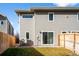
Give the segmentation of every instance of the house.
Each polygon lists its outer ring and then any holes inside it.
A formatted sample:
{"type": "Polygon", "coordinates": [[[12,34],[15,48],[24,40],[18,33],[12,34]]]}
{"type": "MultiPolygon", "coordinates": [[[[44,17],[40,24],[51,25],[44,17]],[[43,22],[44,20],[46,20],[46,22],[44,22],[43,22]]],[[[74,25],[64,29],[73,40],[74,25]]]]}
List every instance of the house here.
{"type": "Polygon", "coordinates": [[[12,35],[14,35],[14,31],[13,27],[7,18],[7,17],[1,14],[0,15],[0,32],[2,32],[12,35]]]}
{"type": "Polygon", "coordinates": [[[19,18],[20,32],[19,36],[20,40],[24,40],[24,42],[28,43],[28,39],[29,40],[33,42],[33,46],[58,46],[58,40],[59,42],[58,38],[58,34],[68,32],[79,32],[79,8],[73,7],[55,7],[51,8],[32,8],[28,10],[16,10],[17,15],[18,13],[19,18]]]}

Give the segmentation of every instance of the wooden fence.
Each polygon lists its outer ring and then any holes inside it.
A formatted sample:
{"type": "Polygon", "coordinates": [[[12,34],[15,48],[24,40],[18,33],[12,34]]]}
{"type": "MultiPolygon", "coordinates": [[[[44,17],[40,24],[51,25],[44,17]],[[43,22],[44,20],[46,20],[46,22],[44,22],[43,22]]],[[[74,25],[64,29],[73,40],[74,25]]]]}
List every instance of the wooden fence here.
{"type": "Polygon", "coordinates": [[[15,47],[16,39],[14,36],[9,35],[2,32],[0,32],[0,53],[1,53],[7,49],[7,48],[11,47],[15,47]]]}
{"type": "Polygon", "coordinates": [[[58,35],[59,45],[60,46],[64,47],[71,50],[76,53],[79,54],[79,33],[63,33],[58,35]]]}

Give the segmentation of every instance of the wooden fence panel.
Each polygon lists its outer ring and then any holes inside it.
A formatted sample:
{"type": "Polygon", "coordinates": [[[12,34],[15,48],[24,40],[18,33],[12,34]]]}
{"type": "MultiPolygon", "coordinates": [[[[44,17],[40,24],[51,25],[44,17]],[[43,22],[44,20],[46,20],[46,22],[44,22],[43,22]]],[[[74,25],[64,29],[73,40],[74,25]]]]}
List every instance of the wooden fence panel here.
{"type": "Polygon", "coordinates": [[[79,54],[79,34],[76,35],[75,47],[75,52],[79,54]]]}
{"type": "Polygon", "coordinates": [[[65,34],[65,48],[67,48],[73,50],[74,48],[74,42],[73,44],[74,40],[74,34],[65,34]]]}
{"type": "Polygon", "coordinates": [[[13,36],[0,32],[0,53],[1,53],[6,50],[6,49],[10,47],[14,47],[16,43],[16,38],[13,36]]]}
{"type": "Polygon", "coordinates": [[[64,47],[71,50],[76,53],[79,54],[79,33],[63,33],[59,35],[60,37],[59,36],[60,42],[60,46],[64,47]],[[63,43],[62,44],[62,42],[63,42],[63,43]]]}
{"type": "Polygon", "coordinates": [[[59,38],[60,38],[60,46],[64,47],[64,35],[61,34],[59,38]]]}

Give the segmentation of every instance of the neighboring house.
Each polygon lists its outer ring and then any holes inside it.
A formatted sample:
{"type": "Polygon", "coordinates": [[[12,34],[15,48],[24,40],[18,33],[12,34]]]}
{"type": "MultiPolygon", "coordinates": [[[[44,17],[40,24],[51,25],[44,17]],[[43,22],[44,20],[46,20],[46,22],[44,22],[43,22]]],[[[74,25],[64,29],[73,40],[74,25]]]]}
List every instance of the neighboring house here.
{"type": "Polygon", "coordinates": [[[78,11],[79,13],[79,8],[71,7],[54,7],[52,8],[33,8],[29,10],[16,10],[17,15],[18,13],[19,19],[20,30],[20,34],[19,36],[20,40],[23,40],[23,38],[25,42],[28,43],[28,40],[31,40],[34,44],[34,46],[58,46],[58,40],[59,42],[58,38],[58,34],[68,32],[79,32],[79,15],[78,11]]]}
{"type": "Polygon", "coordinates": [[[12,35],[14,35],[14,30],[11,24],[7,18],[7,17],[1,14],[0,15],[0,32],[2,32],[12,35]]]}

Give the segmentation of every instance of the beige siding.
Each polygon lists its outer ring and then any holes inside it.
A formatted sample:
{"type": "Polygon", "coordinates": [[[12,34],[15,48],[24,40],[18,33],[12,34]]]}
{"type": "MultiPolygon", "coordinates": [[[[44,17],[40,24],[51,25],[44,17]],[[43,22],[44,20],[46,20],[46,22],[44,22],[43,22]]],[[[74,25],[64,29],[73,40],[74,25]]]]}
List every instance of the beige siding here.
{"type": "MultiPolygon", "coordinates": [[[[40,33],[41,30],[41,32],[46,31],[48,32],[49,30],[49,32],[52,31],[54,32],[54,44],[52,45],[58,45],[58,34],[65,31],[67,32],[72,31],[70,32],[75,31],[75,32],[79,31],[79,22],[77,18],[77,14],[60,14],[62,13],[58,14],[57,13],[55,14],[54,12],[54,20],[51,22],[49,22],[48,12],[47,14],[45,13],[43,14],[36,14],[35,17],[35,28],[36,36],[39,35],[39,36],[42,35],[38,33],[40,33]]],[[[37,37],[36,38],[37,40],[37,37]]],[[[41,41],[41,38],[40,39],[41,41]]],[[[37,42],[36,41],[36,43],[37,43],[37,42]]]]}
{"type": "Polygon", "coordinates": [[[34,36],[35,38],[34,33],[34,20],[31,18],[22,18],[21,16],[20,21],[20,41],[22,39],[26,40],[24,41],[27,42],[26,36],[26,32],[29,32],[29,40],[34,41],[34,36]]]}
{"type": "Polygon", "coordinates": [[[77,13],[65,13],[67,14],[63,13],[54,13],[54,19],[51,23],[49,20],[48,13],[38,13],[40,14],[36,13],[35,13],[32,19],[25,19],[20,16],[20,39],[25,39],[27,42],[26,36],[26,32],[29,32],[30,36],[30,41],[31,39],[34,43],[34,45],[43,45],[44,46],[42,43],[42,34],[39,32],[54,32],[54,40],[53,38],[54,42],[52,45],[47,45],[50,46],[57,46],[58,44],[58,34],[65,31],[66,32],[73,32],[73,31],[77,32],[78,31],[79,33],[79,22],[77,18],[77,13]],[[39,36],[40,41],[38,43],[37,37],[39,36]]]}

